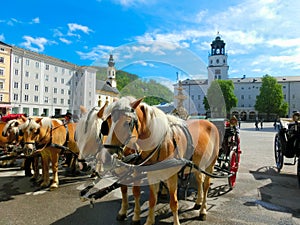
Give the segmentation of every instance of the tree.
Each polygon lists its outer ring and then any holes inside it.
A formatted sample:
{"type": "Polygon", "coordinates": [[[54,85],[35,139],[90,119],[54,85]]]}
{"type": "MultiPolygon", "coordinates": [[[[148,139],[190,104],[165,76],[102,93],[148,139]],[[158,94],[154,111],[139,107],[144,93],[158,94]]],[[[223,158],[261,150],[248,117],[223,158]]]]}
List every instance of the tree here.
{"type": "Polygon", "coordinates": [[[214,114],[214,116],[227,116],[230,111],[232,108],[237,106],[238,99],[237,98],[234,94],[234,86],[233,81],[229,80],[216,80],[211,83],[211,84],[207,91],[207,94],[203,100],[204,106],[207,111],[212,111],[210,112],[214,114]]]}
{"type": "Polygon", "coordinates": [[[270,119],[270,114],[275,114],[278,116],[283,117],[287,114],[288,110],[288,106],[287,102],[284,101],[284,97],[282,87],[282,85],[278,84],[276,79],[268,74],[262,77],[262,85],[260,88],[260,93],[256,98],[255,109],[260,113],[266,113],[267,115],[267,119],[270,119]]]}

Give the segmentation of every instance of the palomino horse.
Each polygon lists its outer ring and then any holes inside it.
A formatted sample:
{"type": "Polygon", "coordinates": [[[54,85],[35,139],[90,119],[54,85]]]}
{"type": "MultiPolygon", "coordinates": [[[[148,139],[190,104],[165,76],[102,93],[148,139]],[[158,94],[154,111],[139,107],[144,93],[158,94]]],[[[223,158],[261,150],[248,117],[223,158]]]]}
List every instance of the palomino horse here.
{"type": "MultiPolygon", "coordinates": [[[[101,136],[100,129],[103,121],[102,119],[104,110],[107,106],[107,103],[101,108],[95,107],[88,111],[83,107],[80,108],[82,116],[78,122],[76,129],[75,137],[79,150],[79,161],[87,158],[94,157],[96,161],[95,171],[101,174],[103,170],[103,163],[107,156],[107,151],[103,147],[103,140],[105,137],[101,136]]],[[[116,219],[121,221],[125,219],[127,215],[128,205],[128,189],[126,185],[121,185],[122,201],[121,208],[116,219]]],[[[140,206],[139,202],[140,194],[140,186],[133,186],[133,192],[135,199],[135,207],[134,212],[133,221],[139,221],[140,215],[140,206]]]]}
{"type": "Polygon", "coordinates": [[[64,124],[61,120],[48,118],[49,117],[39,118],[31,119],[23,118],[24,123],[19,126],[20,131],[23,133],[24,147],[25,151],[30,155],[34,155],[40,152],[42,161],[42,180],[41,187],[46,187],[50,184],[49,167],[49,163],[51,160],[53,176],[53,180],[49,190],[51,190],[58,187],[59,182],[58,177],[58,162],[59,156],[62,151],[68,150],[75,154],[78,154],[78,148],[74,138],[76,126],[76,123],[70,123],[64,124]]]}
{"type": "MultiPolygon", "coordinates": [[[[139,155],[139,164],[145,167],[159,165],[159,171],[148,172],[148,182],[150,186],[149,207],[149,212],[145,225],[151,225],[155,223],[155,206],[157,202],[157,195],[160,181],[164,181],[167,185],[170,197],[170,207],[173,214],[173,220],[175,225],[179,225],[177,190],[178,180],[178,173],[184,166],[168,168],[161,167],[163,163],[170,159],[184,159],[191,160],[196,167],[208,173],[212,173],[218,156],[219,148],[219,134],[216,126],[206,120],[196,120],[184,121],[174,116],[164,114],[161,110],[141,102],[142,99],[133,101],[125,97],[115,102],[106,109],[104,118],[103,127],[109,130],[101,132],[108,134],[104,144],[106,148],[117,148],[121,151],[125,148],[135,149],[139,155]]],[[[207,199],[207,195],[210,183],[210,177],[201,173],[198,169],[194,170],[195,176],[198,183],[198,194],[194,209],[200,209],[199,220],[206,220],[207,199]]]]}
{"type": "MultiPolygon", "coordinates": [[[[20,131],[19,130],[19,126],[24,123],[23,119],[21,118],[17,118],[19,119],[13,119],[8,121],[3,129],[2,134],[3,136],[7,137],[8,141],[9,144],[14,146],[15,147],[20,148],[20,151],[23,151],[23,136],[22,136],[20,131]]],[[[39,177],[39,170],[38,166],[39,156],[33,156],[35,157],[28,156],[30,157],[25,157],[23,164],[20,168],[24,168],[25,172],[25,176],[30,176],[33,180],[37,180],[39,177]],[[31,173],[31,165],[34,172],[34,174],[31,173]]]]}

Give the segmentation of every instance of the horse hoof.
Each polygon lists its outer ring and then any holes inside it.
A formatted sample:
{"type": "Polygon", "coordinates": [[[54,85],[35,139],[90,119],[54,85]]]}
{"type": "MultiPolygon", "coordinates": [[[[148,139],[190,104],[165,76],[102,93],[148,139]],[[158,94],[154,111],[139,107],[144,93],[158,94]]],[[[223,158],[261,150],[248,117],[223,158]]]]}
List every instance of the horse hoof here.
{"type": "Polygon", "coordinates": [[[206,221],[206,214],[200,214],[199,216],[199,220],[202,221],[206,221]]]}
{"type": "Polygon", "coordinates": [[[42,182],[40,186],[41,188],[45,188],[49,186],[49,183],[43,182],[42,182]]]}
{"type": "Polygon", "coordinates": [[[200,210],[201,206],[200,204],[195,204],[193,208],[195,210],[200,210]]]}
{"type": "Polygon", "coordinates": [[[116,219],[118,220],[116,221],[123,221],[127,218],[126,214],[121,214],[123,215],[119,214],[118,214],[116,219]]]}
{"type": "Polygon", "coordinates": [[[50,186],[50,191],[54,190],[58,188],[58,184],[54,183],[50,186]]]}
{"type": "Polygon", "coordinates": [[[141,224],[140,220],[136,220],[138,221],[133,221],[132,220],[131,225],[140,225],[141,224]]]}

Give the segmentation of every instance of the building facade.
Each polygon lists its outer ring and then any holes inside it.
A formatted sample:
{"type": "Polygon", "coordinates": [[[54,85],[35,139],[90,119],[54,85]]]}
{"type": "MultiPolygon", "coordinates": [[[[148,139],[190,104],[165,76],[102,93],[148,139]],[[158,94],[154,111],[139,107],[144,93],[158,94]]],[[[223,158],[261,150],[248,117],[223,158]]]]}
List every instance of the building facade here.
{"type": "MultiPolygon", "coordinates": [[[[54,116],[63,114],[70,112],[79,116],[81,105],[89,109],[99,104],[99,93],[97,93],[96,80],[96,74],[98,69],[94,67],[84,66],[79,66],[66,61],[13,46],[0,42],[0,106],[1,114],[14,113],[25,113],[31,116],[37,116],[41,115],[48,116],[54,116]]],[[[101,98],[110,100],[117,94],[115,89],[112,95],[108,89],[105,93],[101,93],[101,98]]],[[[116,85],[115,77],[116,73],[113,64],[113,68],[109,68],[111,77],[106,78],[116,85]]]]}
{"type": "Polygon", "coordinates": [[[8,45],[2,42],[0,42],[0,114],[3,115],[10,112],[11,111],[11,107],[10,90],[10,76],[11,56],[11,46],[8,45]]]}
{"type": "MultiPolygon", "coordinates": [[[[196,80],[191,80],[189,79],[181,81],[184,95],[187,97],[183,104],[189,115],[205,115],[206,111],[203,104],[203,100],[212,81],[219,79],[225,80],[229,79],[228,74],[227,55],[225,51],[225,42],[218,36],[211,42],[211,51],[208,58],[208,79],[196,80]]],[[[260,88],[262,84],[262,79],[256,77],[248,78],[244,75],[240,78],[230,78],[234,84],[234,93],[238,99],[238,103],[237,107],[233,108],[230,113],[236,115],[244,120],[254,120],[258,117],[263,116],[258,114],[254,107],[255,106],[256,98],[260,93],[260,88]]],[[[288,76],[284,77],[275,77],[280,85],[281,83],[284,96],[284,100],[288,103],[289,107],[288,116],[291,116],[293,112],[300,111],[300,98],[298,91],[300,88],[300,76],[288,76]]],[[[178,96],[178,84],[174,84],[174,96],[178,96]]],[[[174,101],[174,107],[177,108],[178,103],[176,99],[174,101]]]]}

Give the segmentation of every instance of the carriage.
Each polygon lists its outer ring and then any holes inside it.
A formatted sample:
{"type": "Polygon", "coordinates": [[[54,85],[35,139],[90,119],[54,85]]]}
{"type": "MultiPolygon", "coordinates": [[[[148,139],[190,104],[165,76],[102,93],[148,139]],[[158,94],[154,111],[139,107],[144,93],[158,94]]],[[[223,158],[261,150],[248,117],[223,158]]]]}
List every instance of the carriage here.
{"type": "Polygon", "coordinates": [[[236,178],[240,163],[240,156],[242,152],[240,148],[240,140],[238,123],[237,118],[233,117],[229,120],[219,119],[211,119],[211,121],[217,126],[220,133],[220,137],[223,137],[219,151],[219,155],[217,161],[215,165],[215,171],[223,176],[228,178],[228,184],[230,189],[233,189],[236,183],[236,178]]]}
{"type": "Polygon", "coordinates": [[[280,118],[279,130],[275,136],[274,145],[275,161],[278,172],[280,172],[284,164],[286,165],[289,163],[284,163],[284,157],[288,158],[293,159],[293,162],[288,164],[295,165],[297,162],[297,173],[299,188],[300,186],[300,158],[299,160],[300,154],[300,125],[299,121],[300,117],[300,113],[295,111],[292,118],[280,118]]]}

